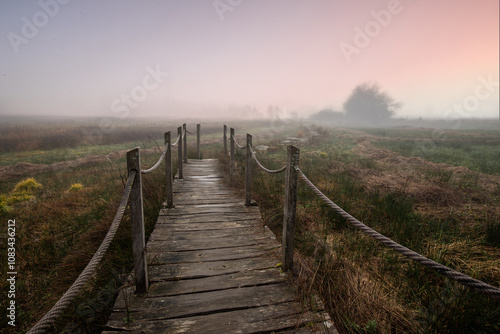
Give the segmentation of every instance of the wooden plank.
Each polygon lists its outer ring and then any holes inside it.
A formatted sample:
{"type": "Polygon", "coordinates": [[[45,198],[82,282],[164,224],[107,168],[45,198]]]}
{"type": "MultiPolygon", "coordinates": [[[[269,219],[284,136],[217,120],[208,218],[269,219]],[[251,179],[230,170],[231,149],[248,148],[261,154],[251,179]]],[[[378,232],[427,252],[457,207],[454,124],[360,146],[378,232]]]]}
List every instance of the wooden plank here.
{"type": "Polygon", "coordinates": [[[285,282],[285,277],[279,274],[280,270],[277,268],[271,268],[262,270],[248,271],[210,277],[173,281],[166,281],[152,282],[149,290],[146,295],[138,295],[134,294],[131,287],[121,290],[120,295],[116,301],[114,311],[125,310],[135,303],[137,298],[161,297],[165,297],[177,295],[205,292],[263,285],[285,282]],[[127,293],[127,299],[122,295],[127,293]]]}
{"type": "MultiPolygon", "coordinates": [[[[244,206],[240,201],[236,202],[214,203],[202,204],[198,202],[192,201],[194,202],[188,202],[187,205],[184,201],[183,203],[176,206],[177,210],[190,210],[194,211],[198,209],[207,209],[209,213],[212,210],[222,208],[240,208],[244,206]]],[[[228,212],[228,210],[220,210],[223,212],[228,212]]],[[[233,212],[230,209],[229,212],[233,212]]]]}
{"type": "Polygon", "coordinates": [[[250,227],[257,226],[258,221],[254,220],[243,220],[239,221],[230,219],[228,217],[227,221],[221,221],[221,219],[217,219],[216,221],[208,222],[200,222],[194,219],[186,219],[179,222],[175,223],[168,219],[165,223],[157,222],[157,227],[155,228],[168,227],[172,231],[183,231],[220,230],[233,229],[246,228],[250,227]]]}
{"type": "Polygon", "coordinates": [[[279,260],[266,257],[261,257],[257,258],[241,259],[229,261],[221,261],[194,263],[183,263],[166,266],[157,266],[153,265],[149,268],[151,273],[151,279],[156,281],[161,280],[174,280],[199,278],[222,275],[251,270],[259,270],[277,267],[279,260]]]}
{"type": "Polygon", "coordinates": [[[226,230],[222,229],[207,231],[203,230],[191,231],[173,231],[169,229],[169,225],[164,225],[163,228],[159,228],[154,230],[149,239],[149,241],[157,241],[180,240],[200,239],[217,238],[226,238],[236,236],[261,236],[267,237],[267,235],[263,235],[264,231],[265,231],[263,227],[259,226],[250,226],[245,228],[241,228],[236,230],[226,230]]]}
{"type": "Polygon", "coordinates": [[[284,270],[287,271],[293,269],[294,246],[295,234],[295,225],[296,205],[298,181],[298,172],[295,167],[298,167],[300,150],[294,146],[290,145],[287,148],[287,158],[285,184],[285,196],[282,240],[283,246],[282,256],[283,260],[284,270]]]}
{"type": "Polygon", "coordinates": [[[189,242],[185,242],[185,240],[154,240],[148,243],[147,247],[147,252],[164,251],[177,251],[200,250],[208,250],[222,248],[230,248],[242,246],[261,245],[265,245],[275,241],[268,240],[266,236],[252,238],[248,238],[243,236],[236,237],[205,239],[194,239],[189,242]]]}
{"type": "MultiPolygon", "coordinates": [[[[247,213],[243,212],[229,213],[224,214],[215,212],[207,213],[199,213],[193,212],[182,215],[169,215],[165,214],[166,212],[160,209],[160,215],[167,216],[168,220],[164,220],[163,223],[169,223],[169,220],[180,218],[182,224],[182,221],[186,221],[191,219],[192,222],[221,222],[234,220],[235,221],[252,220],[256,219],[260,219],[260,215],[256,213],[247,213]]],[[[177,223],[177,220],[174,222],[177,223]]]]}
{"type": "Polygon", "coordinates": [[[166,252],[162,251],[151,255],[149,258],[149,264],[164,264],[187,263],[191,262],[196,263],[205,262],[222,261],[251,258],[262,256],[267,256],[270,252],[279,250],[280,246],[279,242],[273,241],[275,242],[261,243],[256,245],[232,247],[233,248],[222,248],[198,251],[200,250],[173,252],[166,252]]]}
{"type": "Polygon", "coordinates": [[[141,162],[139,148],[135,148],[134,150],[127,152],[127,167],[129,175],[132,171],[136,172],[132,185],[129,200],[132,242],[132,248],[135,276],[135,283],[137,291],[142,292],[148,291],[149,283],[146,256],[144,251],[146,243],[145,240],[144,217],[143,202],[142,181],[141,172],[141,162]]]}
{"type": "Polygon", "coordinates": [[[190,294],[174,295],[167,298],[163,296],[159,297],[149,297],[137,299],[135,303],[129,306],[129,311],[134,319],[138,320],[145,319],[151,320],[170,319],[219,312],[225,312],[237,309],[246,309],[254,307],[277,304],[296,301],[296,297],[293,290],[287,288],[287,284],[281,282],[273,284],[220,290],[190,294]]]}
{"type": "Polygon", "coordinates": [[[167,215],[172,217],[188,215],[199,215],[216,214],[237,215],[244,214],[242,215],[251,214],[258,217],[259,213],[254,210],[253,207],[244,207],[246,206],[238,207],[206,207],[202,210],[199,208],[194,208],[190,206],[185,206],[181,208],[167,209],[168,211],[167,215]]]}
{"type": "Polygon", "coordinates": [[[127,325],[124,324],[122,319],[114,319],[107,324],[109,330],[102,333],[115,333],[125,330],[129,333],[197,333],[202,334],[207,333],[266,333],[279,332],[287,330],[310,329],[309,333],[333,333],[321,324],[324,322],[316,315],[309,312],[303,312],[299,304],[295,302],[282,303],[284,304],[262,306],[249,309],[237,310],[221,313],[202,315],[186,318],[182,318],[163,321],[140,321],[139,319],[127,325]],[[319,322],[316,328],[311,328],[314,322],[319,322]]]}

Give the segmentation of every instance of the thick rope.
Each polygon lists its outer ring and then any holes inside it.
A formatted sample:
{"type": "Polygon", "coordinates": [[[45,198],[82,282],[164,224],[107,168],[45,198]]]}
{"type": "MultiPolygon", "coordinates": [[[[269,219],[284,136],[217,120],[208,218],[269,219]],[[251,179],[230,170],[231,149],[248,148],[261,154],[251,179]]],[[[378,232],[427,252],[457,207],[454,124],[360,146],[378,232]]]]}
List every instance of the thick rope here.
{"type": "Polygon", "coordinates": [[[180,139],[180,134],[178,134],[176,141],[172,144],[170,145],[172,146],[176,146],[178,143],[180,139]]]}
{"type": "Polygon", "coordinates": [[[161,155],[158,161],[153,166],[148,169],[144,170],[141,170],[142,175],[143,174],[147,174],[155,170],[161,163],[163,161],[166,154],[167,150],[168,143],[165,143],[165,145],[161,155]]]}
{"type": "Polygon", "coordinates": [[[189,134],[195,134],[199,131],[197,130],[193,132],[191,132],[186,129],[186,132],[189,134]]]}
{"type": "Polygon", "coordinates": [[[96,252],[86,267],[74,282],[72,285],[44,317],[34,326],[28,331],[29,334],[40,333],[45,333],[64,311],[78,294],[86,283],[89,277],[93,275],[114,237],[122,219],[126,207],[128,202],[134,179],[136,175],[136,171],[131,171],[128,177],[127,183],[123,192],[122,198],[116,214],[110,227],[107,234],[96,252]]]}
{"type": "Polygon", "coordinates": [[[430,268],[447,277],[487,295],[496,298],[500,298],[500,289],[495,287],[438,263],[423,256],[399,244],[385,236],[379,233],[362,223],[338,206],[327,197],[305,176],[303,172],[299,169],[299,174],[313,192],[319,197],[328,205],[344,218],[352,225],[356,227],[366,234],[372,237],[378,241],[398,252],[411,259],[430,268]]]}
{"type": "Polygon", "coordinates": [[[238,148],[243,149],[247,148],[246,147],[246,145],[244,146],[242,146],[237,143],[236,138],[232,137],[234,142],[238,148]]]}
{"type": "Polygon", "coordinates": [[[275,174],[283,172],[286,170],[286,165],[279,169],[275,170],[268,169],[262,165],[258,159],[257,158],[255,153],[252,148],[251,146],[250,149],[253,159],[261,169],[267,173],[271,174],[275,174]]]}

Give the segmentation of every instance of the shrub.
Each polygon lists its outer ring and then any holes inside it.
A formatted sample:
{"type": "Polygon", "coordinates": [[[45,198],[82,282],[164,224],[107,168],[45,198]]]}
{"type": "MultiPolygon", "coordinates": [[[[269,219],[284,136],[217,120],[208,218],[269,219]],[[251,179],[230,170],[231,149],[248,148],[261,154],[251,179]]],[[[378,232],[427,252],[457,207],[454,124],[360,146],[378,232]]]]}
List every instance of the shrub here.
{"type": "Polygon", "coordinates": [[[8,200],[7,196],[3,195],[0,195],[0,215],[5,214],[7,214],[11,210],[10,206],[8,206],[7,200],[8,200]]]}
{"type": "Polygon", "coordinates": [[[75,192],[81,190],[83,187],[84,186],[80,183],[74,183],[76,184],[72,184],[68,191],[71,192],[75,192]]]}
{"type": "Polygon", "coordinates": [[[29,178],[24,180],[17,183],[13,191],[13,194],[19,194],[26,193],[31,194],[36,191],[40,190],[43,186],[39,183],[33,178],[29,178]]]}

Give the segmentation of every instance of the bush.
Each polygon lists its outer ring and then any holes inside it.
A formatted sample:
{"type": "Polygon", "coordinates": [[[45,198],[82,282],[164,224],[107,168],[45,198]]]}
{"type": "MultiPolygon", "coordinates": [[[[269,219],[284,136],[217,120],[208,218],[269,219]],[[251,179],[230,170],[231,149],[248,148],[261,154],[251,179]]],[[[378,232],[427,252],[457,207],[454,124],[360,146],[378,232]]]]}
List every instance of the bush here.
{"type": "Polygon", "coordinates": [[[0,195],[0,215],[7,214],[9,211],[10,213],[11,208],[12,207],[8,206],[8,200],[7,196],[3,195],[0,195]]]}
{"type": "Polygon", "coordinates": [[[71,192],[75,192],[81,190],[83,187],[84,186],[80,183],[74,183],[76,184],[72,184],[68,191],[71,192]]]}
{"type": "Polygon", "coordinates": [[[13,191],[13,195],[26,193],[31,194],[41,189],[42,185],[39,183],[33,178],[28,178],[16,184],[16,185],[13,191]]]}

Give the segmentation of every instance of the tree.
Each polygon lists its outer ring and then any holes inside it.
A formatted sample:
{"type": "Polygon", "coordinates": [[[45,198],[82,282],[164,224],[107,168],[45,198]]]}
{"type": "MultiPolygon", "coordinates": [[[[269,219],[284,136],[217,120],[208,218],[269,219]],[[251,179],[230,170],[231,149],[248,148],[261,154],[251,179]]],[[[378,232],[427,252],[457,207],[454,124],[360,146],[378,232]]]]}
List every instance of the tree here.
{"type": "Polygon", "coordinates": [[[396,101],[386,92],[382,91],[379,85],[375,83],[364,83],[355,87],[353,91],[343,105],[348,120],[359,123],[372,124],[376,122],[389,119],[392,116],[401,108],[401,103],[396,101]]]}

